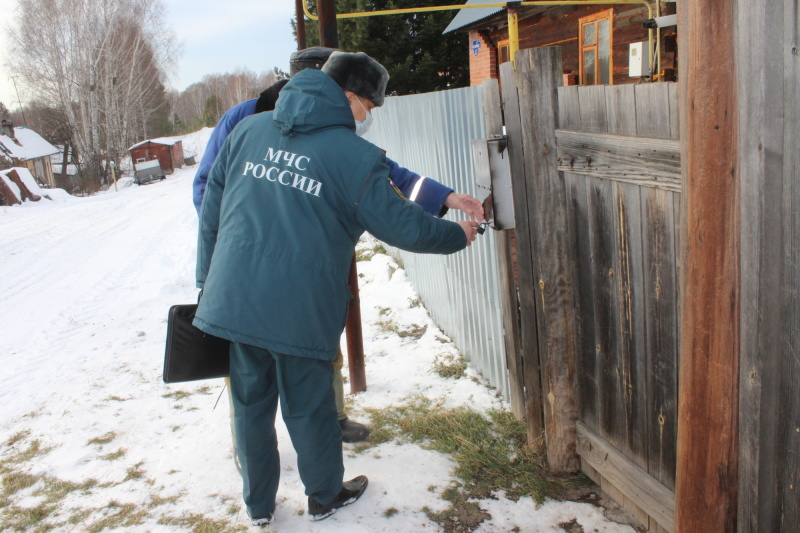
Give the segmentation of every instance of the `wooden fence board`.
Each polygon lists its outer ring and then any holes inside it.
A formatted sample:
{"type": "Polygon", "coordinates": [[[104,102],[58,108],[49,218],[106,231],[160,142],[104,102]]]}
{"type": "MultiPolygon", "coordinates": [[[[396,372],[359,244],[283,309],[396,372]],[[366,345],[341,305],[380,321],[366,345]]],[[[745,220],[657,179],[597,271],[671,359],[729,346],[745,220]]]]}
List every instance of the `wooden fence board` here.
{"type": "Polygon", "coordinates": [[[530,211],[535,209],[535,203],[529,200],[533,195],[529,188],[525,165],[526,155],[523,140],[522,126],[516,76],[513,63],[501,64],[500,71],[503,94],[505,123],[509,141],[508,148],[514,198],[516,225],[515,233],[519,284],[520,337],[523,365],[523,378],[525,397],[526,426],[529,445],[540,451],[544,449],[544,397],[542,392],[538,327],[536,314],[535,289],[538,284],[538,277],[534,282],[533,233],[531,228],[530,211]]]}
{"type": "Polygon", "coordinates": [[[677,418],[677,375],[678,341],[676,337],[677,309],[677,275],[675,267],[676,247],[673,194],[656,190],[643,190],[643,231],[645,235],[643,255],[645,268],[645,287],[648,366],[647,370],[649,410],[652,414],[648,421],[649,473],[669,488],[674,489],[675,473],[677,418]]]}
{"type": "Polygon", "coordinates": [[[657,520],[660,525],[668,531],[674,532],[675,494],[666,487],[654,480],[648,474],[600,436],[589,429],[586,425],[579,421],[577,425],[578,443],[578,450],[583,461],[588,462],[594,470],[598,472],[624,494],[633,501],[651,517],[657,520]]]}
{"type": "Polygon", "coordinates": [[[592,264],[589,231],[587,185],[587,177],[564,173],[567,198],[567,211],[571,247],[570,255],[573,259],[573,276],[575,287],[574,309],[577,353],[577,377],[578,397],[580,401],[580,419],[595,431],[599,431],[599,390],[597,353],[595,348],[594,333],[596,329],[594,318],[594,287],[591,269],[585,266],[592,264]]]}
{"type": "Polygon", "coordinates": [[[680,139],[680,124],[679,101],[679,85],[676,83],[668,83],[669,102],[670,138],[673,139],[680,139]]]}
{"type": "Polygon", "coordinates": [[[635,136],[637,131],[636,126],[636,118],[635,85],[631,84],[619,85],[605,86],[605,90],[608,120],[608,132],[612,134],[631,136],[635,136]]]}
{"type": "Polygon", "coordinates": [[[617,291],[616,272],[618,268],[616,252],[618,248],[615,230],[615,203],[612,190],[613,184],[605,180],[587,180],[590,244],[592,263],[583,267],[591,269],[594,294],[593,304],[595,329],[594,336],[598,372],[600,420],[599,433],[615,447],[622,450],[625,439],[624,389],[621,365],[619,358],[619,304],[617,291]]]}
{"type": "Polygon", "coordinates": [[[532,186],[528,188],[530,205],[546,205],[549,209],[536,209],[531,213],[534,249],[533,256],[538,275],[537,321],[539,326],[542,387],[548,402],[544,414],[548,463],[553,468],[560,471],[578,471],[579,463],[575,449],[575,421],[577,417],[577,400],[575,396],[575,345],[572,309],[573,295],[571,272],[568,254],[565,184],[558,171],[555,131],[558,124],[558,108],[557,91],[562,79],[561,49],[557,47],[543,47],[518,52],[516,61],[523,141],[525,145],[525,173],[532,186]]]}
{"type": "Polygon", "coordinates": [[[604,86],[578,86],[578,90],[581,130],[584,132],[589,132],[608,133],[608,117],[606,107],[605,90],[604,86]]]}
{"type": "MultiPolygon", "coordinates": [[[[506,353],[506,362],[509,378],[509,393],[512,412],[518,420],[525,420],[524,375],[519,327],[519,311],[517,303],[517,289],[515,281],[512,242],[510,231],[497,231],[495,235],[498,263],[498,270],[503,313],[504,340],[506,353]]],[[[485,117],[486,115],[486,136],[501,135],[503,131],[502,106],[498,80],[490,79],[483,82],[485,117]]]]}
{"type": "Polygon", "coordinates": [[[648,138],[557,130],[559,170],[640,185],[656,187],[679,192],[681,187],[680,145],[678,141],[648,138]]]}
{"type": "Polygon", "coordinates": [[[620,359],[623,390],[625,425],[625,440],[622,451],[639,466],[646,470],[648,464],[647,451],[647,434],[648,406],[646,371],[646,328],[645,317],[643,247],[640,187],[615,182],[614,189],[616,208],[615,230],[617,235],[617,281],[620,346],[620,359]]]}
{"type": "Polygon", "coordinates": [[[578,86],[563,86],[558,88],[559,123],[557,127],[565,129],[581,130],[580,102],[578,92],[578,86]]]}
{"type": "Polygon", "coordinates": [[[739,2],[736,25],[739,98],[739,145],[747,148],[740,151],[738,168],[741,181],[741,354],[740,367],[738,532],[751,533],[766,531],[793,531],[800,522],[800,413],[796,396],[800,379],[800,333],[798,324],[800,320],[800,218],[796,215],[800,200],[798,143],[800,138],[800,63],[797,52],[800,13],[797,2],[786,0],[766,5],[739,2]]]}
{"type": "Polygon", "coordinates": [[[636,105],[637,135],[644,137],[653,137],[666,139],[671,138],[671,134],[669,99],[669,84],[663,83],[652,83],[635,85],[636,105]]]}

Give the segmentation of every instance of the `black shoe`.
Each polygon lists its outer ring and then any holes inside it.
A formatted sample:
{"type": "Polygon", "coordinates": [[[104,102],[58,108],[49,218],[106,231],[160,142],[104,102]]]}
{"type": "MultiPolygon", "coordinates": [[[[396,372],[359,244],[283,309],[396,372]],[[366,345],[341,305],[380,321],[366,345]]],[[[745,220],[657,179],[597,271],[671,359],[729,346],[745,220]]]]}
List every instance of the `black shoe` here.
{"type": "Polygon", "coordinates": [[[348,443],[353,443],[365,441],[369,437],[371,430],[366,425],[355,422],[346,418],[339,421],[342,433],[342,441],[348,443]]]}
{"type": "Polygon", "coordinates": [[[266,515],[267,516],[251,518],[251,524],[254,526],[265,526],[271,524],[274,519],[274,514],[270,513],[266,515]]]}
{"type": "Polygon", "coordinates": [[[343,483],[343,487],[341,491],[333,501],[327,505],[323,505],[311,496],[308,501],[309,514],[314,521],[325,519],[335,513],[338,508],[354,503],[364,492],[368,484],[368,478],[362,475],[343,483]]]}

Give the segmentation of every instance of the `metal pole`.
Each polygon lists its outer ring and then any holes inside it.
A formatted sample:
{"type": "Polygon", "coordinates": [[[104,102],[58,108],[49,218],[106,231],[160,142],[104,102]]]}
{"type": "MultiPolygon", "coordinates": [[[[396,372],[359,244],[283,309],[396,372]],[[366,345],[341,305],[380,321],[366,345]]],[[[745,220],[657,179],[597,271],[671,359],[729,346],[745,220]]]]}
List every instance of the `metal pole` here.
{"type": "Polygon", "coordinates": [[[295,0],[296,14],[296,29],[297,47],[298,51],[307,48],[305,31],[303,3],[306,0],[295,0]]]}
{"type": "Polygon", "coordinates": [[[336,11],[335,0],[317,0],[317,4],[319,23],[319,29],[321,46],[332,48],[338,48],[338,32],[336,18],[336,11]]]}
{"type": "Polygon", "coordinates": [[[519,49],[518,13],[519,7],[519,2],[509,2],[507,6],[507,11],[509,35],[509,53],[511,62],[515,65],[515,60],[516,54],[519,49]]]}

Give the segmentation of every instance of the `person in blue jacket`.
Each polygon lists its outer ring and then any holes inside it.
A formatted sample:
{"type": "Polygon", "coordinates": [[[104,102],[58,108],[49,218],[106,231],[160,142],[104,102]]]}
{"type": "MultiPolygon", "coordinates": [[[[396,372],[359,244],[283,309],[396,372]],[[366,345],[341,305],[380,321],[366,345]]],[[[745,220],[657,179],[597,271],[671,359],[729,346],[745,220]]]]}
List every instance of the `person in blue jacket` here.
{"type": "Polygon", "coordinates": [[[274,111],[256,114],[241,121],[224,142],[209,177],[201,210],[198,243],[197,286],[204,291],[193,324],[205,332],[231,341],[230,381],[235,411],[236,439],[242,471],[244,501],[255,526],[273,521],[280,468],[274,423],[278,401],[297,456],[298,470],[308,498],[308,514],[316,521],[359,499],[369,482],[364,475],[345,482],[341,434],[333,399],[333,363],[347,316],[349,299],[348,276],[356,243],[365,230],[391,245],[419,253],[455,253],[475,240],[478,224],[475,220],[454,222],[436,218],[395,192],[383,151],[355,134],[370,121],[372,108],[383,104],[388,72],[364,53],[334,52],[322,72],[308,68],[294,77],[283,89],[274,111]]]}
{"type": "MultiPolygon", "coordinates": [[[[391,179],[405,196],[421,205],[427,212],[440,217],[445,215],[449,208],[459,209],[479,221],[484,218],[483,208],[478,200],[468,195],[455,193],[452,189],[432,179],[423,177],[401,166],[387,158],[391,179]]],[[[262,92],[259,97],[240,103],[224,113],[214,130],[208,142],[193,183],[193,199],[196,208],[199,214],[206,186],[209,172],[224,141],[237,124],[243,119],[254,114],[273,110],[281,89],[289,80],[280,80],[262,92]]],[[[363,424],[349,419],[345,408],[343,381],[341,373],[343,364],[343,355],[340,350],[335,361],[334,391],[339,421],[342,431],[343,442],[351,443],[366,440],[370,433],[369,428],[363,424]]],[[[292,54],[289,71],[292,76],[306,68],[320,69],[334,49],[323,47],[312,47],[292,54]]],[[[231,403],[231,419],[233,419],[233,408],[231,403]]]]}

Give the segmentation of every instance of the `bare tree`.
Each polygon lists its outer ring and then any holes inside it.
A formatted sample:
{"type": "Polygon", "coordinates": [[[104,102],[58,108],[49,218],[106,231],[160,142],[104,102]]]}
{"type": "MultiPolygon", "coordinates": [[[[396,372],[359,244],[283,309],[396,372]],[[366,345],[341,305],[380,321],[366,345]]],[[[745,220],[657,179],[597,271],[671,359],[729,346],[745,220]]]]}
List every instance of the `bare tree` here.
{"type": "Polygon", "coordinates": [[[153,114],[167,113],[164,85],[167,75],[174,67],[179,48],[172,33],[163,23],[161,0],[19,0],[16,24],[11,26],[10,39],[13,52],[11,68],[20,78],[27,93],[39,100],[62,110],[72,131],[72,139],[81,157],[81,170],[87,180],[87,189],[96,190],[101,184],[104,162],[120,160],[125,150],[136,139],[147,137],[153,114]]]}

